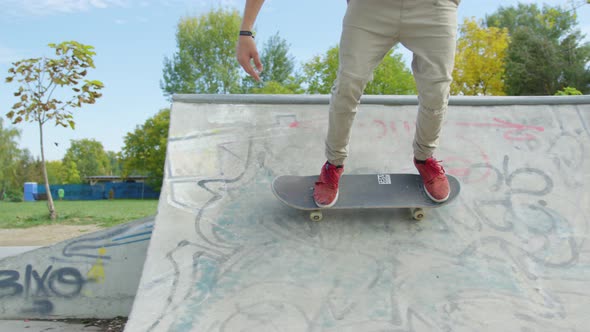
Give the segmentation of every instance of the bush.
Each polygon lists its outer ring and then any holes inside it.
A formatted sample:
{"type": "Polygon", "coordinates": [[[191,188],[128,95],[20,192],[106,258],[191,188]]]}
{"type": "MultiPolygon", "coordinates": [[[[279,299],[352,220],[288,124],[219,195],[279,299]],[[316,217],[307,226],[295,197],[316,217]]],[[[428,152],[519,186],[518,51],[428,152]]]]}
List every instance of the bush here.
{"type": "Polygon", "coordinates": [[[7,195],[7,200],[10,202],[23,202],[24,198],[22,194],[16,194],[14,195],[7,195]]]}
{"type": "Polygon", "coordinates": [[[13,190],[7,190],[6,195],[6,200],[10,202],[22,202],[24,199],[24,194],[22,191],[18,190],[19,191],[13,190]]]}
{"type": "Polygon", "coordinates": [[[557,96],[576,95],[582,95],[582,92],[573,87],[569,87],[570,86],[563,88],[563,89],[556,92],[555,95],[557,96]]]}

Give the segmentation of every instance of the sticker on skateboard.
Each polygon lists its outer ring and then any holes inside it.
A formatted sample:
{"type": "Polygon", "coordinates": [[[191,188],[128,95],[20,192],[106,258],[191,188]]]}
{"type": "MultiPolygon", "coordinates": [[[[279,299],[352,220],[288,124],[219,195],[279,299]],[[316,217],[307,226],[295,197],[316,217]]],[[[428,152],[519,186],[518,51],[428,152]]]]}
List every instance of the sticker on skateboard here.
{"type": "Polygon", "coordinates": [[[310,218],[315,221],[320,221],[323,217],[322,209],[372,209],[407,208],[411,209],[413,218],[417,220],[424,219],[424,208],[437,208],[450,203],[460,194],[460,184],[458,179],[451,175],[447,175],[450,187],[450,196],[445,202],[439,203],[432,201],[427,195],[424,190],[421,177],[416,174],[370,174],[352,175],[345,174],[340,179],[338,200],[332,208],[321,208],[316,205],[313,199],[313,187],[319,176],[294,176],[286,175],[275,178],[272,184],[272,191],[279,200],[288,206],[297,209],[310,211],[310,218]]]}

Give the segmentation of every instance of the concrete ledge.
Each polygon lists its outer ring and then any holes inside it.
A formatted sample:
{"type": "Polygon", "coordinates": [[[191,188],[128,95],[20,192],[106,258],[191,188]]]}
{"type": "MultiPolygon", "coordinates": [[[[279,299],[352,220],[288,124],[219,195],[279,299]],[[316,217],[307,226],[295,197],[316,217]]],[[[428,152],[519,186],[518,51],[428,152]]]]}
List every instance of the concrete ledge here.
{"type": "MultiPolygon", "coordinates": [[[[246,94],[240,95],[178,94],[173,96],[173,102],[192,103],[231,104],[295,104],[300,105],[313,104],[328,105],[330,99],[330,95],[252,95],[246,94]]],[[[565,105],[590,104],[590,95],[585,95],[581,96],[519,96],[499,97],[485,96],[481,97],[475,96],[452,96],[449,101],[449,105],[474,106],[526,105],[565,105]]],[[[385,96],[367,95],[362,97],[361,104],[385,105],[418,105],[418,100],[417,96],[385,96]]]]}
{"type": "Polygon", "coordinates": [[[40,248],[14,256],[0,259],[0,319],[44,319],[67,318],[109,318],[128,315],[135,297],[154,223],[154,217],[149,217],[58,243],[54,245],[40,248]]]}

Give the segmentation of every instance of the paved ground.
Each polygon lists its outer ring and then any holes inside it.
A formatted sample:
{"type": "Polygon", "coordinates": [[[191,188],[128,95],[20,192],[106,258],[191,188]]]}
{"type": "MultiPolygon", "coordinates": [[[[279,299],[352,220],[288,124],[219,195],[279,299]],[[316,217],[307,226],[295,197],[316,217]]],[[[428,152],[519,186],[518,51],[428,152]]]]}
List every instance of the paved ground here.
{"type": "Polygon", "coordinates": [[[48,225],[37,226],[33,228],[0,229],[0,246],[45,246],[50,245],[86,234],[92,233],[101,230],[102,228],[95,225],[69,225],[54,224],[48,225]]]}
{"type": "Polygon", "coordinates": [[[0,259],[7,257],[13,256],[29,251],[39,248],[39,246],[11,246],[13,247],[7,246],[0,246],[0,259]]]}
{"type": "Polygon", "coordinates": [[[42,321],[38,320],[0,320],[0,331],[5,332],[48,332],[52,331],[59,332],[121,332],[125,329],[126,318],[120,317],[109,319],[88,319],[52,320],[46,320],[42,321]]]}
{"type": "MultiPolygon", "coordinates": [[[[590,245],[588,241],[590,222],[590,100],[587,96],[572,100],[579,104],[554,104],[555,97],[534,100],[493,98],[488,104],[471,104],[472,99],[454,98],[436,157],[443,160],[447,171],[462,179],[462,193],[455,203],[429,212],[424,222],[413,222],[406,210],[325,211],[323,223],[310,222],[306,213],[288,208],[275,199],[269,188],[273,177],[283,174],[315,175],[324,161],[323,140],[327,123],[327,97],[266,98],[256,104],[244,98],[222,96],[206,103],[176,99],[173,105],[165,180],[155,229],[127,331],[513,331],[579,331],[587,329],[590,300],[590,245]]],[[[345,172],[351,173],[384,173],[413,172],[411,145],[417,108],[406,99],[370,99],[359,108],[345,172]]]]}
{"type": "Polygon", "coordinates": [[[49,321],[36,321],[14,320],[0,320],[0,331],[5,332],[71,332],[101,332],[105,330],[95,326],[85,326],[87,325],[78,323],[74,324],[70,323],[49,321]]]}

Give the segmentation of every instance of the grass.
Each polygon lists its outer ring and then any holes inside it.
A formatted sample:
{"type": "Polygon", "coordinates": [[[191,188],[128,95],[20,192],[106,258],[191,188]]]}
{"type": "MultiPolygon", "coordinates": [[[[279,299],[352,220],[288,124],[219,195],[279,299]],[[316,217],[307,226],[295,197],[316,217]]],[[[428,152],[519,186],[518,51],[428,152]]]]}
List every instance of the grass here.
{"type": "Polygon", "coordinates": [[[0,202],[0,228],[27,228],[42,225],[48,225],[56,223],[70,225],[83,225],[94,224],[101,227],[109,227],[137,219],[155,215],[156,213],[158,200],[99,200],[95,201],[54,201],[58,217],[53,223],[49,218],[49,212],[45,201],[37,202],[28,202],[16,203],[0,202]]]}

